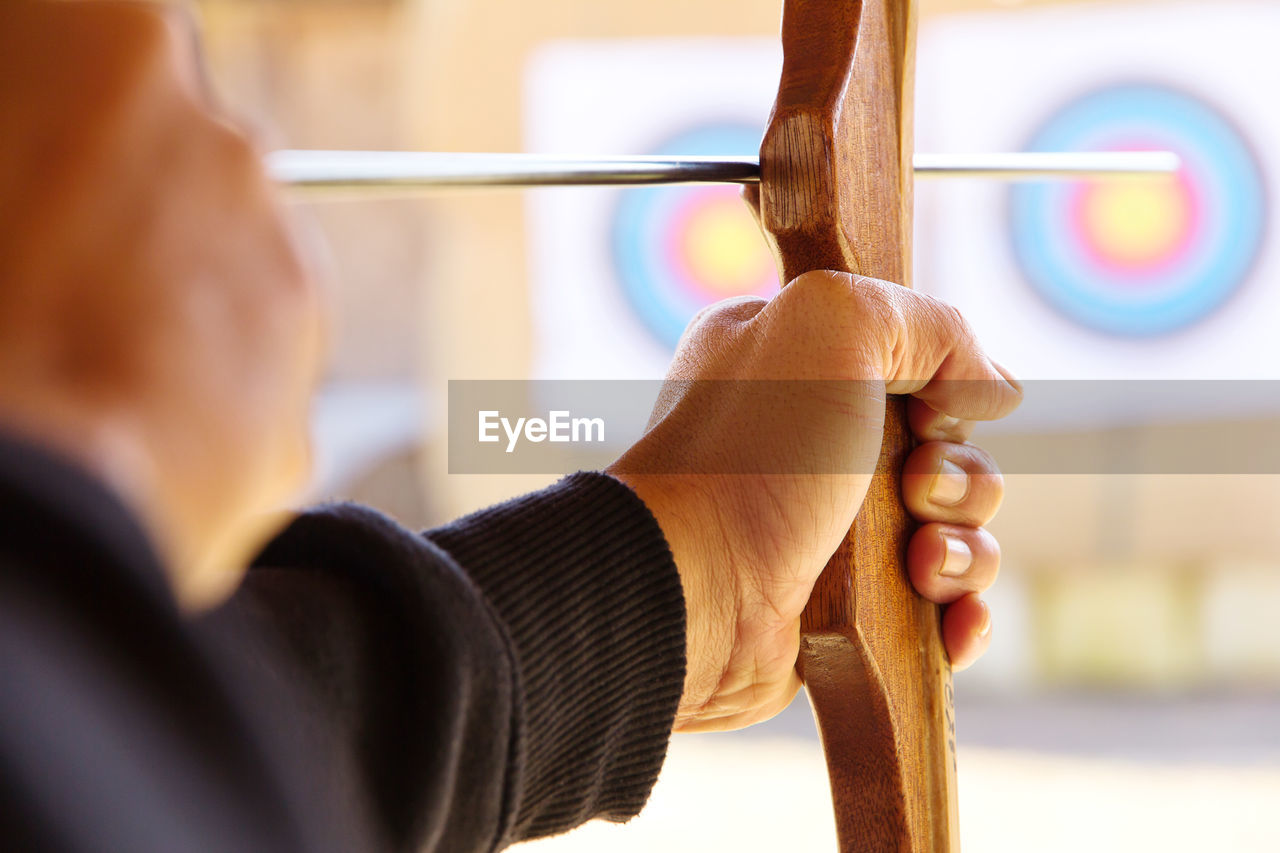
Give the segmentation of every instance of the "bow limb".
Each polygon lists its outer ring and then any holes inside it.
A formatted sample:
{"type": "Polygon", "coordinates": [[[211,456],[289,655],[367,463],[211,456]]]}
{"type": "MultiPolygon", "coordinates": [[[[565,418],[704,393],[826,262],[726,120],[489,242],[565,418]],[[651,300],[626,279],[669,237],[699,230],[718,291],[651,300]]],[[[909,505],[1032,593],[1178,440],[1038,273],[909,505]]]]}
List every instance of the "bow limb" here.
{"type": "MultiPolygon", "coordinates": [[[[950,668],[941,641],[938,609],[915,594],[905,571],[905,552],[911,526],[900,495],[900,472],[911,446],[903,399],[890,398],[881,455],[868,497],[849,534],[821,575],[803,617],[799,666],[819,726],[830,777],[841,851],[944,851],[957,849],[954,737],[950,668]]],[[[763,229],[775,252],[784,283],[809,270],[833,269],[910,285],[915,0],[786,0],[782,28],[784,64],[777,100],[761,148],[762,181],[755,200],[763,229]]]]}

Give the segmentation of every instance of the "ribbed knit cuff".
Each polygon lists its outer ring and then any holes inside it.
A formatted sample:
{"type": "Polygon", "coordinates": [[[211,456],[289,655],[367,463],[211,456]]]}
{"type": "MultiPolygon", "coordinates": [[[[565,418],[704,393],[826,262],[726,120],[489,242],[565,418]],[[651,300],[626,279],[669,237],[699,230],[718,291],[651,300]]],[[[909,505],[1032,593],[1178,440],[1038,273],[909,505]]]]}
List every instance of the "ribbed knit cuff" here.
{"type": "Polygon", "coordinates": [[[509,842],[564,831],[592,818],[628,820],[643,808],[661,767],[684,680],[685,616],[680,580],[663,534],[651,513],[629,488],[604,474],[579,473],[546,490],[488,509],[426,534],[456,560],[483,590],[515,645],[519,676],[522,730],[518,810],[509,842]]]}

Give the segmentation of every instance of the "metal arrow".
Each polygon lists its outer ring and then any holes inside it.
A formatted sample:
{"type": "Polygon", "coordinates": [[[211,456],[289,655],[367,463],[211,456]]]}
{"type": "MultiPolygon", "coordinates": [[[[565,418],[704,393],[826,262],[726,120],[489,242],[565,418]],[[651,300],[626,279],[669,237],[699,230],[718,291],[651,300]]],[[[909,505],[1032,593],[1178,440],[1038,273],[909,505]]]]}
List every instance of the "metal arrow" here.
{"type": "MultiPolygon", "coordinates": [[[[267,172],[281,184],[309,190],[361,190],[406,191],[466,187],[507,187],[721,183],[753,184],[760,181],[760,166],[756,157],[634,156],[571,158],[531,154],[506,154],[367,151],[280,150],[266,155],[267,172]]],[[[917,176],[933,178],[971,177],[1012,181],[1053,179],[1126,178],[1170,174],[1181,168],[1178,155],[1166,151],[1053,153],[1027,152],[990,154],[917,154],[913,160],[917,176]]]]}

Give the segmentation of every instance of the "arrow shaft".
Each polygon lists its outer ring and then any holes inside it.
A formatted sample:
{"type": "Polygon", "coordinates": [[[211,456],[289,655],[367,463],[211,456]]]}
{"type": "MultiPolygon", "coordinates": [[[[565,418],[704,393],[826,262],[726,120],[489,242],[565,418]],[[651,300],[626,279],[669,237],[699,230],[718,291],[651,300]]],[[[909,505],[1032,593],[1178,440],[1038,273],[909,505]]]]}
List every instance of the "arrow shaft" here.
{"type": "MultiPolygon", "coordinates": [[[[266,161],[271,177],[288,186],[322,190],[365,189],[409,190],[486,186],[494,187],[686,184],[695,183],[758,183],[761,175],[757,157],[636,156],[567,158],[528,154],[493,154],[417,152],[282,150],[269,154],[266,161]]],[[[917,154],[914,160],[915,173],[921,177],[963,177],[1026,180],[1132,177],[1176,172],[1179,160],[1172,152],[1096,152],[1062,153],[1023,152],[979,155],[917,154]]]]}

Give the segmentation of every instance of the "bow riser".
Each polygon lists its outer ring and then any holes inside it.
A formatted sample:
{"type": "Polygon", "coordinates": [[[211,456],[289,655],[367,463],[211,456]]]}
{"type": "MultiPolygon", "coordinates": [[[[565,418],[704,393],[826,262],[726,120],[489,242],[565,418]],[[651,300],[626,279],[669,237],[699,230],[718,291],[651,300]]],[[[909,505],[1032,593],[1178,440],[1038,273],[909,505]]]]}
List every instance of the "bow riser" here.
{"type": "MultiPolygon", "coordinates": [[[[941,641],[938,609],[913,593],[904,565],[911,524],[900,497],[900,474],[911,443],[902,399],[889,399],[881,457],[867,499],[849,535],[819,578],[803,620],[800,665],[826,751],[841,850],[945,851],[957,848],[954,749],[950,672],[941,641]]],[[[814,269],[834,269],[910,285],[915,3],[902,0],[787,0],[783,20],[784,66],[777,100],[761,149],[760,221],[775,252],[784,282],[814,269]]]]}

